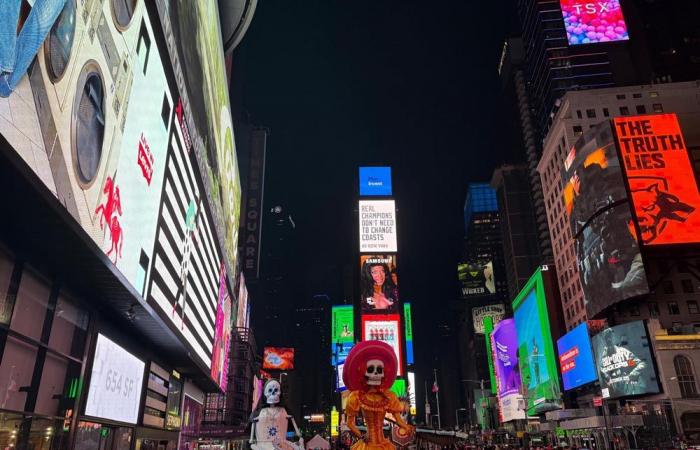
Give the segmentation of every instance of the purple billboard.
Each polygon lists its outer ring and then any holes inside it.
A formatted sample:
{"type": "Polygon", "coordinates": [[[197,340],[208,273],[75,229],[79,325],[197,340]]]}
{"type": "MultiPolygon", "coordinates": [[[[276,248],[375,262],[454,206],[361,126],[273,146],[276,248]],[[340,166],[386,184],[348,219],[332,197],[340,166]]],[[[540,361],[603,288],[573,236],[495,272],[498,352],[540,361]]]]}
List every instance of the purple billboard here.
{"type": "Polygon", "coordinates": [[[501,397],[519,392],[521,384],[520,374],[518,364],[518,350],[517,335],[515,327],[515,321],[512,319],[507,319],[500,322],[496,325],[492,334],[492,340],[493,350],[495,358],[494,363],[498,389],[497,390],[498,396],[501,397]]]}

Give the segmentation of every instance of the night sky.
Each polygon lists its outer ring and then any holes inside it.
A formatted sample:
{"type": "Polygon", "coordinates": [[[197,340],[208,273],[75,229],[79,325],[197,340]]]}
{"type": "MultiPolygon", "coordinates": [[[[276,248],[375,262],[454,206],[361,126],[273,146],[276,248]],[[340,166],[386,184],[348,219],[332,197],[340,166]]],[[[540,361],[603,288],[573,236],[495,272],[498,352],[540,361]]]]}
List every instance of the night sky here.
{"type": "MultiPolygon", "coordinates": [[[[504,38],[510,34],[515,12],[510,2],[476,2],[464,0],[434,2],[402,1],[260,0],[251,27],[234,55],[233,82],[242,84],[243,103],[253,123],[271,128],[267,149],[266,206],[281,204],[292,213],[300,249],[290,272],[306,294],[328,293],[336,304],[342,301],[342,266],[356,263],[353,235],[357,220],[353,216],[357,171],[361,164],[379,164],[392,166],[398,213],[399,258],[398,262],[402,300],[414,303],[414,326],[417,364],[431,371],[431,343],[441,321],[449,316],[448,302],[456,298],[456,266],[463,236],[463,204],[468,182],[489,181],[494,168],[503,163],[521,160],[520,149],[508,145],[503,135],[503,102],[497,68],[504,38]]],[[[326,363],[327,354],[318,363],[326,363]]]]}

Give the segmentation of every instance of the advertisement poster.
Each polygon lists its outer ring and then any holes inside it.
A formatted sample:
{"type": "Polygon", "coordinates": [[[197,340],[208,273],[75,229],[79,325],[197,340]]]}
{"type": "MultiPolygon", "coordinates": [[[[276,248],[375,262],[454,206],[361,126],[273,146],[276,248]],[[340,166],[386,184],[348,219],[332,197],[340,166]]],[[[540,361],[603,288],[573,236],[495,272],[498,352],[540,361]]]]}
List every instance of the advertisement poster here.
{"type": "Polygon", "coordinates": [[[592,338],[592,342],[601,390],[607,390],[610,398],[616,398],[646,394],[660,393],[657,376],[651,354],[649,338],[643,321],[635,321],[606,329],[592,338]]]}
{"type": "Polygon", "coordinates": [[[225,267],[222,265],[220,271],[220,280],[215,328],[213,352],[212,357],[211,376],[217,383],[223,392],[226,389],[228,379],[229,357],[229,353],[231,349],[231,299],[228,292],[225,267]]]}
{"type": "Polygon", "coordinates": [[[489,305],[472,308],[472,313],[474,332],[478,334],[484,334],[484,317],[491,317],[494,325],[500,322],[506,314],[505,305],[501,304],[495,304],[493,305],[489,305]]]}
{"type": "Polygon", "coordinates": [[[587,323],[583,322],[562,337],[557,342],[559,357],[560,372],[562,376],[564,390],[569,390],[594,381],[598,379],[591,346],[587,323]]]}
{"type": "Polygon", "coordinates": [[[252,402],[252,411],[255,411],[261,398],[262,398],[263,390],[264,383],[262,378],[260,378],[256,375],[254,375],[253,379],[252,402]]]}
{"type": "Polygon", "coordinates": [[[98,334],[84,415],[133,424],[137,424],[145,366],[145,363],[103,335],[98,334]]]}
{"type": "Polygon", "coordinates": [[[398,279],[396,261],[396,255],[360,255],[360,263],[361,309],[363,313],[397,313],[399,310],[399,300],[398,279]]]}
{"type": "Polygon", "coordinates": [[[264,347],[263,364],[263,369],[268,370],[289,370],[294,369],[294,348],[276,347],[264,347]]]}
{"type": "Polygon", "coordinates": [[[527,400],[527,410],[528,416],[537,415],[544,412],[561,408],[560,391],[556,359],[549,322],[548,311],[544,291],[544,283],[539,269],[528,282],[513,303],[514,316],[517,333],[519,363],[524,396],[527,400]]]}
{"type": "Polygon", "coordinates": [[[181,435],[179,450],[191,450],[195,449],[199,438],[200,430],[200,425],[203,417],[203,405],[198,402],[186,394],[185,393],[183,403],[183,409],[181,435]]]}
{"type": "Polygon", "coordinates": [[[572,0],[560,0],[561,8],[569,45],[629,40],[627,27],[619,0],[590,1],[572,0]]]}
{"type": "Polygon", "coordinates": [[[392,188],[391,167],[359,167],[359,176],[360,196],[392,196],[392,188]]]}
{"type": "Polygon", "coordinates": [[[494,328],[491,334],[491,340],[492,354],[500,408],[499,409],[502,422],[525,418],[525,411],[517,408],[519,398],[523,398],[520,394],[521,384],[518,356],[518,344],[516,327],[514,319],[506,319],[499,322],[494,328]]]}
{"type": "Polygon", "coordinates": [[[338,343],[350,343],[354,342],[354,308],[350,305],[344,305],[340,306],[332,306],[332,317],[331,340],[333,344],[338,343]]]}
{"type": "Polygon", "coordinates": [[[408,389],[409,405],[410,409],[409,411],[411,415],[415,416],[417,414],[417,410],[416,389],[417,389],[415,377],[415,372],[407,372],[408,384],[408,389]]]}
{"type": "Polygon", "coordinates": [[[340,392],[344,391],[347,389],[346,387],[343,379],[344,363],[339,363],[341,364],[337,364],[336,368],[337,380],[336,378],[337,384],[337,391],[340,392]]]}
{"type": "Polygon", "coordinates": [[[240,276],[239,289],[238,304],[236,322],[236,327],[241,328],[248,328],[249,324],[248,322],[249,316],[249,305],[248,292],[245,275],[241,272],[240,276]]]}
{"type": "Polygon", "coordinates": [[[401,354],[401,347],[400,318],[398,314],[392,315],[362,315],[362,341],[373,340],[379,340],[388,344],[393,348],[398,361],[398,375],[402,375],[403,369],[403,364],[401,354]]]}
{"type": "Polygon", "coordinates": [[[586,131],[576,142],[569,152],[561,174],[564,185],[563,198],[572,234],[576,242],[576,252],[580,278],[585,297],[585,307],[589,316],[594,316],[611,305],[623,300],[648,293],[649,289],[642,258],[634,228],[632,215],[627,200],[627,193],[610,122],[606,121],[586,131]]]}
{"type": "Polygon", "coordinates": [[[359,200],[359,221],[360,253],[383,252],[397,252],[397,243],[396,220],[395,204],[394,200],[359,200]]]}
{"type": "Polygon", "coordinates": [[[404,327],[406,347],[406,363],[410,365],[414,364],[413,343],[412,316],[411,305],[407,301],[404,305],[404,327]]]}
{"type": "Polygon", "coordinates": [[[458,264],[458,279],[459,279],[462,298],[467,298],[471,296],[495,294],[496,288],[493,270],[493,264],[492,260],[482,259],[476,259],[458,264]]]}
{"type": "Polygon", "coordinates": [[[700,236],[697,231],[700,227],[700,195],[682,132],[676,114],[659,114],[642,116],[620,117],[614,119],[620,154],[624,162],[627,182],[632,196],[635,213],[644,245],[682,244],[700,242],[700,236]]]}
{"type": "Polygon", "coordinates": [[[337,342],[331,344],[331,365],[336,366],[339,362],[341,363],[345,361],[348,355],[354,344],[354,342],[337,342]]]}

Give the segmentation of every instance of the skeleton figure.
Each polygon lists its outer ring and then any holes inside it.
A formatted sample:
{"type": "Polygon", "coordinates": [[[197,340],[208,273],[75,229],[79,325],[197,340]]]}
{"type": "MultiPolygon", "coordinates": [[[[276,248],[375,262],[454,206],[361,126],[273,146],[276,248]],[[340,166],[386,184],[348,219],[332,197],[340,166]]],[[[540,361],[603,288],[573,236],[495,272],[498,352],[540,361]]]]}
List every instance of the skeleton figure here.
{"type": "Polygon", "coordinates": [[[264,387],[263,393],[266,399],[266,406],[255,412],[252,420],[250,442],[252,450],[304,450],[304,441],[293,417],[289,415],[284,407],[278,405],[280,401],[281,389],[280,383],[276,380],[272,379],[267,381],[264,387]],[[288,425],[290,418],[296,435],[299,441],[295,443],[286,440],[288,425]]]}

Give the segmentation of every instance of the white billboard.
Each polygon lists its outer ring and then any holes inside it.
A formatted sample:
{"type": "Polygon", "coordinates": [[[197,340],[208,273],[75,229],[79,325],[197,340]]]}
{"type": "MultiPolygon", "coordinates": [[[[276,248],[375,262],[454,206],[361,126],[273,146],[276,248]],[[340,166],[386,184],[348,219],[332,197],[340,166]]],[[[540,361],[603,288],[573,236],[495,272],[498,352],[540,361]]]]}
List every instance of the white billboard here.
{"type": "Polygon", "coordinates": [[[415,372],[407,372],[408,384],[408,392],[410,408],[410,414],[415,416],[417,413],[416,390],[415,372]]]}
{"type": "Polygon", "coordinates": [[[515,420],[521,420],[526,418],[525,412],[524,408],[525,404],[523,396],[518,393],[506,395],[499,399],[500,417],[503,423],[515,420]]]}
{"type": "Polygon", "coordinates": [[[504,304],[494,304],[478,307],[473,307],[472,312],[474,331],[477,334],[485,334],[484,325],[484,321],[485,317],[492,317],[494,326],[504,318],[506,312],[504,304]]]}
{"type": "Polygon", "coordinates": [[[395,200],[359,200],[359,220],[360,252],[397,252],[397,242],[396,223],[395,204],[395,200]]]}
{"type": "Polygon", "coordinates": [[[97,340],[85,411],[85,415],[133,424],[137,423],[145,365],[146,364],[103,335],[99,334],[97,340]]]}

